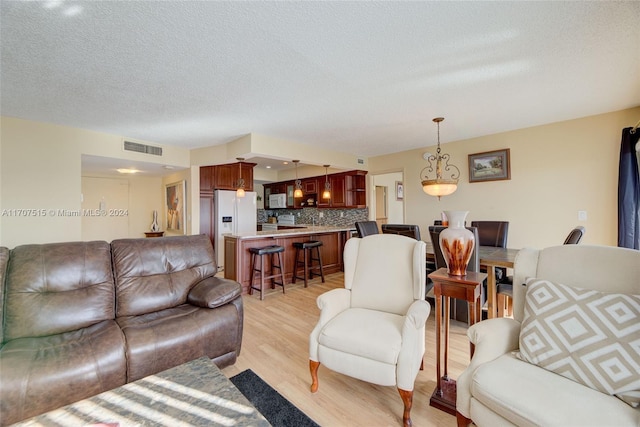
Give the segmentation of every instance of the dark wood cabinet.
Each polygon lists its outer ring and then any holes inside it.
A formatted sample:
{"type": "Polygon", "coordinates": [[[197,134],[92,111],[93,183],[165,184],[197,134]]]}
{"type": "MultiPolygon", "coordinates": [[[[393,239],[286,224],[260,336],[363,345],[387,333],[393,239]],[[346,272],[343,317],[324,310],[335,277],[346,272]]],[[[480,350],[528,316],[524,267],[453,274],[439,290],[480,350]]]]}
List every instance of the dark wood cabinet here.
{"type": "Polygon", "coordinates": [[[238,163],[220,165],[204,166],[200,167],[200,233],[205,234],[214,242],[215,227],[214,208],[214,200],[213,196],[215,190],[235,190],[237,187],[237,183],[241,170],[242,177],[245,181],[245,191],[253,191],[253,168],[256,164],[254,163],[242,162],[242,169],[238,163]]]}
{"type": "Polygon", "coordinates": [[[347,207],[346,198],[346,176],[343,174],[334,174],[329,176],[331,187],[331,192],[330,207],[337,208],[347,207]]]}
{"type": "Polygon", "coordinates": [[[345,184],[346,190],[346,206],[352,208],[366,208],[366,171],[353,171],[347,175],[345,184]]]}
{"type": "Polygon", "coordinates": [[[244,187],[246,191],[253,191],[253,168],[256,164],[244,162],[234,163],[235,164],[218,165],[216,166],[215,183],[216,189],[229,190],[237,190],[239,178],[242,177],[245,183],[244,187]]]}
{"type": "MultiPolygon", "coordinates": [[[[234,236],[225,236],[225,268],[224,272],[225,278],[238,281],[243,286],[243,293],[247,293],[249,288],[250,266],[250,258],[249,247],[262,247],[272,245],[279,245],[285,248],[283,255],[285,281],[288,285],[292,281],[295,258],[295,250],[293,243],[307,241],[311,239],[320,241],[324,244],[320,248],[325,274],[329,274],[343,270],[343,248],[348,236],[346,231],[336,231],[338,232],[314,233],[287,236],[261,237],[246,239],[240,239],[234,236]]],[[[271,274],[268,270],[265,274],[271,274]]]]}
{"type": "Polygon", "coordinates": [[[269,209],[268,200],[269,194],[287,194],[287,208],[300,208],[306,206],[307,199],[312,198],[316,207],[321,208],[366,208],[366,179],[367,171],[357,170],[301,179],[303,194],[303,198],[299,199],[293,199],[293,191],[295,187],[295,181],[278,182],[264,185],[265,209],[269,209]],[[322,196],[325,186],[325,180],[329,180],[331,197],[323,200],[322,196]],[[305,201],[305,205],[301,204],[305,201]]]}
{"type": "Polygon", "coordinates": [[[318,179],[316,178],[306,178],[301,181],[302,184],[302,188],[304,196],[307,197],[312,194],[317,194],[318,192],[318,179]]]}

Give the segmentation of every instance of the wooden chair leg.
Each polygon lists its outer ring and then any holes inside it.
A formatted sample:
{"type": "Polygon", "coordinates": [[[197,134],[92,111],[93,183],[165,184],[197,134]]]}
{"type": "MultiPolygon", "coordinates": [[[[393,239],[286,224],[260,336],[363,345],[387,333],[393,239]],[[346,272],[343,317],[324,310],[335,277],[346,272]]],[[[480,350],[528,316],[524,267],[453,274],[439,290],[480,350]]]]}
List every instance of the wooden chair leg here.
{"type": "Polygon", "coordinates": [[[312,384],[310,388],[311,392],[313,393],[317,392],[318,388],[318,376],[317,376],[319,365],[320,367],[320,362],[317,362],[310,359],[309,362],[309,366],[310,372],[312,379],[312,384]]]}
{"type": "Polygon", "coordinates": [[[471,420],[467,418],[463,415],[460,412],[456,411],[456,415],[457,425],[459,427],[467,427],[471,422],[471,420]]]}
{"type": "Polygon", "coordinates": [[[413,391],[409,391],[398,388],[399,393],[402,399],[404,404],[403,421],[403,427],[412,427],[412,421],[410,415],[410,413],[412,406],[413,391]]]}

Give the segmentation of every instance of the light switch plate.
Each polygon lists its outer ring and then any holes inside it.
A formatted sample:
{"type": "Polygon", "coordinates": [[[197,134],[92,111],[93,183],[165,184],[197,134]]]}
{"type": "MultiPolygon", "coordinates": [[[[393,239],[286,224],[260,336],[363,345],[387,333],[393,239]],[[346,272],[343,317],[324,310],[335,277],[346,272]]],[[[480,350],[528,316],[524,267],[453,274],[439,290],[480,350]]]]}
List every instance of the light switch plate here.
{"type": "Polygon", "coordinates": [[[579,210],[578,213],[578,220],[581,221],[586,221],[587,219],[587,211],[583,210],[579,210]]]}

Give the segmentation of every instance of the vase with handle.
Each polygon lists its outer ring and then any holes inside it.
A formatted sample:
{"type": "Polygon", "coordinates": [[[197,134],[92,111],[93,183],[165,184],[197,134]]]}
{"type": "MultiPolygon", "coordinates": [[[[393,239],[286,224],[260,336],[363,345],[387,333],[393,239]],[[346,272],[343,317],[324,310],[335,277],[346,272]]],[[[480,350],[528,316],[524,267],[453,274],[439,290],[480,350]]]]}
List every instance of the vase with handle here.
{"type": "Polygon", "coordinates": [[[462,276],[466,275],[466,270],[475,245],[475,238],[473,233],[469,230],[465,228],[465,221],[468,211],[444,211],[448,221],[448,227],[441,231],[439,238],[440,246],[450,275],[458,276],[462,276]]]}

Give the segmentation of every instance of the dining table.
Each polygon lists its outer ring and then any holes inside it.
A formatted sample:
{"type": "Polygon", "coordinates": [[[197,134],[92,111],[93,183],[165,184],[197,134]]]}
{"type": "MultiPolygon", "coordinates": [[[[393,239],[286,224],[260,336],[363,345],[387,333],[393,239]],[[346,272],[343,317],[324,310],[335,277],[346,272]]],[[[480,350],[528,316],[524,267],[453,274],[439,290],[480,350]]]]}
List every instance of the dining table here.
{"type": "MultiPolygon", "coordinates": [[[[498,317],[496,267],[513,268],[516,255],[520,251],[517,249],[504,248],[489,246],[479,246],[478,251],[480,267],[485,267],[487,271],[487,319],[498,317]]],[[[425,241],[426,245],[427,261],[435,261],[435,255],[433,245],[431,241],[425,241]]]]}

